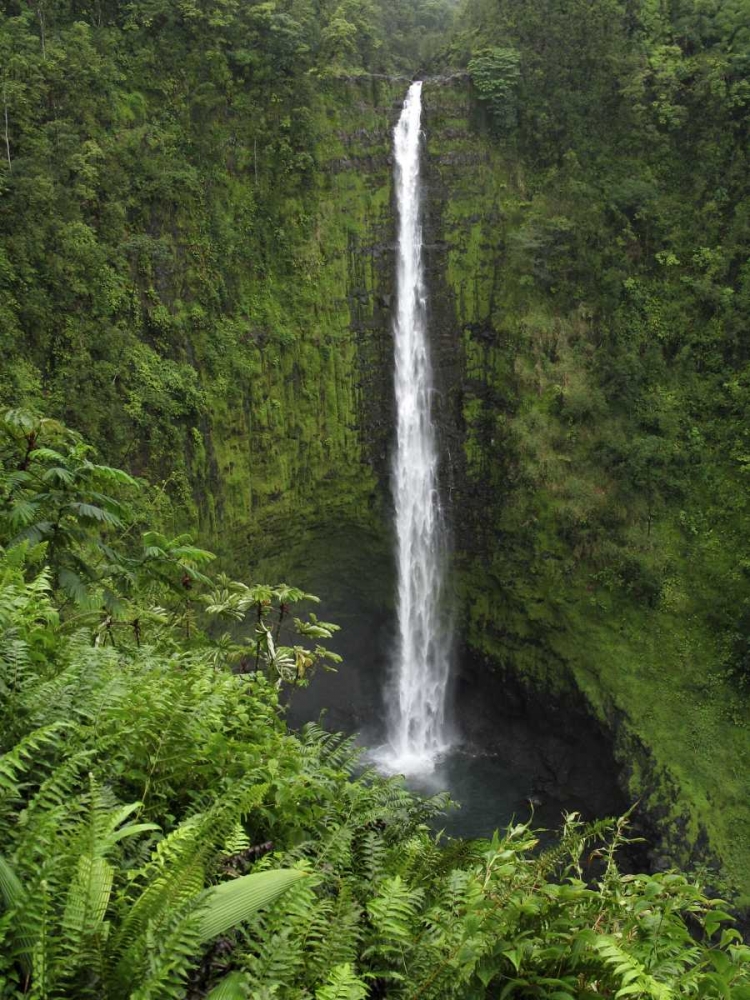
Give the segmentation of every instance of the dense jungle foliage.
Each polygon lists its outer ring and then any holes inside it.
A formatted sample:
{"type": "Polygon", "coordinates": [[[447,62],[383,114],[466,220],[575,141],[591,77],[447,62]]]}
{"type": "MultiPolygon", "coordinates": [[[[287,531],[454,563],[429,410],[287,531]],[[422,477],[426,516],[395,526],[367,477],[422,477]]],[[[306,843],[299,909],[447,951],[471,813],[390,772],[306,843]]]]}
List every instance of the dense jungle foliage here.
{"type": "Polygon", "coordinates": [[[295,645],[286,646],[290,604],[312,598],[287,587],[252,587],[208,575],[211,555],[185,538],[166,540],[147,526],[152,490],[120,470],[99,464],[81,439],[57,422],[10,410],[0,425],[0,901],[0,997],[182,997],[362,1000],[366,997],[650,997],[750,997],[750,953],[717,899],[707,900],[697,880],[675,873],[624,876],[617,868],[617,849],[625,837],[624,821],[584,826],[571,815],[556,846],[540,852],[530,828],[519,824],[485,842],[446,841],[428,827],[446,802],[413,797],[400,782],[362,771],[351,743],[311,725],[299,736],[287,731],[278,707],[280,686],[300,682],[325,652],[316,640],[330,637],[333,627],[313,617],[292,619],[295,645]],[[220,634],[208,624],[223,619],[235,628],[220,634]]]}
{"type": "Polygon", "coordinates": [[[325,127],[327,93],[335,110],[335,80],[399,68],[445,24],[450,6],[437,0],[394,6],[358,0],[322,7],[309,2],[243,4],[225,0],[212,4],[45,3],[2,5],[0,28],[3,117],[0,228],[2,235],[2,396],[4,400],[45,399],[47,409],[70,416],[130,462],[157,463],[172,445],[184,443],[174,424],[200,424],[209,386],[228,392],[233,381],[260,377],[259,347],[277,352],[299,335],[279,303],[279,285],[314,280],[330,247],[306,244],[315,219],[320,143],[330,138],[325,127]]]}
{"type": "MultiPolygon", "coordinates": [[[[498,433],[495,467],[482,470],[502,488],[502,476],[534,477],[554,509],[556,540],[538,538],[552,560],[586,561],[598,569],[597,591],[624,588],[651,608],[665,602],[690,615],[700,608],[720,641],[726,670],[740,689],[746,688],[747,561],[748,308],[750,304],[750,80],[750,7],[744,3],[508,3],[471,0],[453,45],[455,58],[467,64],[490,126],[506,156],[506,174],[496,186],[494,261],[507,268],[499,301],[488,309],[473,352],[500,350],[489,361],[505,365],[503,395],[485,404],[483,433],[498,433]],[[680,578],[686,559],[692,563],[695,590],[684,594],[680,578]],[[505,417],[527,413],[512,426],[505,417]]],[[[550,520],[527,490],[523,516],[550,520]]],[[[518,547],[528,556],[533,537],[518,547]]]]}
{"type": "Polygon", "coordinates": [[[371,775],[351,781],[352,751],[316,730],[292,737],[278,717],[278,690],[324,664],[331,624],[290,614],[303,590],[240,583],[261,557],[284,567],[291,540],[318,517],[356,519],[384,535],[375,475],[385,439],[363,396],[379,394],[377,330],[388,327],[388,118],[413,71],[469,75],[473,115],[451,120],[451,96],[424,91],[437,130],[426,138],[446,187],[446,281],[461,352],[457,568],[469,646],[545,689],[573,682],[621,739],[619,750],[634,793],[643,794],[672,855],[687,866],[702,853],[719,860],[735,891],[750,894],[750,800],[747,777],[750,604],[748,308],[750,304],[750,4],[745,0],[464,0],[455,19],[449,2],[132,2],[4,2],[0,20],[0,404],[42,412],[82,430],[103,459],[61,426],[18,411],[3,429],[1,834],[5,996],[204,995],[230,974],[217,996],[745,996],[744,952],[688,877],[620,875],[606,845],[621,835],[569,824],[558,853],[534,855],[528,829],[478,846],[436,842],[425,826],[436,808],[371,775]],[[212,899],[200,893],[226,876],[282,868],[307,874],[231,934],[200,936],[212,899]],[[220,553],[221,577],[202,543],[220,553]]]}

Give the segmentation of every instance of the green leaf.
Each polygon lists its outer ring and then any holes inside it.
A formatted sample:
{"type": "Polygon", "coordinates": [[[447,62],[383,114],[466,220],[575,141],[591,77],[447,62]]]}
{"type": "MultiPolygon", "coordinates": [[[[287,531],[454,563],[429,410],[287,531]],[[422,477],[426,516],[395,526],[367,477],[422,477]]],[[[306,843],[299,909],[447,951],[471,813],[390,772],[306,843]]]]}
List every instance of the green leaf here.
{"type": "Polygon", "coordinates": [[[144,547],[144,557],[150,559],[166,559],[167,557],[166,552],[158,546],[152,545],[144,547]]]}
{"type": "Polygon", "coordinates": [[[517,949],[509,949],[503,952],[504,957],[511,963],[515,971],[518,972],[520,968],[521,960],[521,952],[517,949]]]}
{"type": "Polygon", "coordinates": [[[58,581],[61,589],[73,599],[78,604],[84,606],[89,603],[89,595],[86,587],[84,583],[78,575],[72,571],[67,569],[61,569],[58,576],[58,581]]]}
{"type": "Polygon", "coordinates": [[[55,466],[48,469],[44,474],[42,478],[45,483],[51,483],[55,482],[67,485],[72,485],[75,477],[70,470],[61,466],[55,466]]]}
{"type": "Polygon", "coordinates": [[[171,556],[179,561],[185,561],[198,563],[211,561],[216,558],[215,554],[209,551],[192,546],[179,546],[171,549],[169,553],[171,556]]]}
{"type": "Polygon", "coordinates": [[[68,505],[70,509],[76,513],[81,518],[87,520],[94,520],[114,526],[121,527],[122,523],[119,517],[100,507],[82,502],[75,502],[68,505]]]}
{"type": "Polygon", "coordinates": [[[241,972],[233,972],[228,975],[215,987],[206,995],[205,1000],[247,1000],[248,994],[248,989],[245,977],[241,972]]]}
{"type": "Polygon", "coordinates": [[[39,505],[30,500],[20,500],[12,506],[9,519],[11,525],[14,529],[27,526],[32,522],[38,510],[39,505]]]}
{"type": "MultiPolygon", "coordinates": [[[[4,857],[0,853],[0,892],[6,909],[14,908],[18,911],[21,907],[25,893],[24,886],[4,857]]],[[[19,916],[11,932],[11,937],[15,938],[20,952],[19,959],[21,965],[27,975],[31,973],[31,961],[30,957],[33,950],[33,940],[29,934],[23,932],[23,925],[18,923],[19,916]]]]}
{"type": "Polygon", "coordinates": [[[41,447],[33,450],[29,453],[29,458],[36,460],[45,459],[60,462],[64,462],[65,460],[64,456],[52,449],[45,447],[41,447]]]}
{"type": "Polygon", "coordinates": [[[617,998],[622,998],[630,996],[640,995],[643,991],[643,985],[639,980],[638,982],[634,982],[619,989],[615,996],[617,998]]]}
{"type": "Polygon", "coordinates": [[[18,469],[4,474],[5,480],[9,493],[12,493],[20,487],[27,483],[32,479],[32,475],[27,471],[18,469]]]}
{"type": "Polygon", "coordinates": [[[114,877],[114,869],[104,858],[82,855],[79,860],[75,877],[70,886],[63,918],[63,926],[77,940],[85,936],[94,935],[103,921],[109,903],[114,877]]]}
{"type": "Polygon", "coordinates": [[[17,430],[26,433],[34,429],[39,422],[37,418],[27,410],[20,408],[5,410],[0,418],[5,430],[17,430]]]}
{"type": "Polygon", "coordinates": [[[161,830],[157,823],[146,822],[148,823],[130,824],[114,832],[108,836],[108,844],[113,845],[123,839],[134,836],[144,832],[156,831],[161,830]]]}
{"type": "Polygon", "coordinates": [[[2,855],[0,855],[0,894],[7,909],[18,904],[23,894],[23,885],[18,877],[2,855]]]}
{"type": "Polygon", "coordinates": [[[180,567],[184,572],[185,575],[189,577],[191,581],[201,583],[207,585],[211,585],[211,579],[188,564],[180,563],[180,567]]]}
{"type": "Polygon", "coordinates": [[[33,545],[48,539],[53,533],[54,527],[53,523],[49,521],[41,521],[30,525],[22,530],[13,538],[8,542],[9,548],[18,545],[25,541],[29,541],[33,545]]]}
{"type": "Polygon", "coordinates": [[[138,481],[123,470],[111,467],[105,465],[93,464],[87,462],[85,466],[88,470],[99,473],[112,480],[120,484],[127,485],[138,486],[138,481]]]}
{"type": "Polygon", "coordinates": [[[102,591],[102,599],[105,607],[110,614],[115,618],[123,618],[128,611],[128,607],[113,590],[108,587],[104,587],[102,591]]]}
{"type": "Polygon", "coordinates": [[[307,877],[306,873],[295,869],[279,869],[246,875],[210,888],[202,896],[203,905],[199,929],[200,941],[205,943],[247,919],[263,907],[274,901],[300,879],[307,877]]]}

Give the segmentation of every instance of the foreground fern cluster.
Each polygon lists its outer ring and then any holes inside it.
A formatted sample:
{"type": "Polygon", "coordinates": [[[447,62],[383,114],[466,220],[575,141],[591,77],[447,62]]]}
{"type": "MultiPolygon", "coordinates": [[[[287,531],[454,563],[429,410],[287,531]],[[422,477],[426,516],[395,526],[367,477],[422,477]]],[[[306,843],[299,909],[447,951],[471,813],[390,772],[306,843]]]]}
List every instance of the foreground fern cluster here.
{"type": "MultiPolygon", "coordinates": [[[[50,530],[56,544],[32,530],[34,512],[51,503],[45,482],[72,489],[68,451],[27,447],[31,424],[20,434],[17,414],[7,423],[1,487],[4,548],[0,556],[0,997],[163,998],[363,1000],[367,998],[582,997],[750,997],[750,952],[717,903],[684,874],[622,875],[615,860],[623,824],[584,826],[569,817],[556,847],[540,852],[530,828],[521,824],[490,840],[470,843],[436,837],[429,828],[445,802],[415,798],[399,783],[362,770],[352,744],[311,725],[301,735],[288,732],[278,708],[280,682],[301,677],[275,669],[284,615],[270,591],[248,589],[243,614],[237,585],[188,576],[192,586],[205,588],[204,615],[226,612],[249,636],[210,638],[199,613],[187,629],[185,601],[170,605],[170,591],[184,587],[180,561],[196,557],[187,543],[169,553],[154,544],[161,594],[153,574],[131,572],[119,597],[114,582],[134,555],[125,556],[133,526],[70,505],[89,501],[59,498],[65,533],[50,530]],[[249,910],[235,906],[246,875],[269,872],[249,910]],[[111,595],[100,605],[85,598],[106,586],[111,595]],[[142,625],[131,627],[136,607],[142,625]]],[[[328,626],[297,620],[297,632],[318,639],[328,626]]],[[[115,510],[100,490],[100,509],[115,510]]]]}

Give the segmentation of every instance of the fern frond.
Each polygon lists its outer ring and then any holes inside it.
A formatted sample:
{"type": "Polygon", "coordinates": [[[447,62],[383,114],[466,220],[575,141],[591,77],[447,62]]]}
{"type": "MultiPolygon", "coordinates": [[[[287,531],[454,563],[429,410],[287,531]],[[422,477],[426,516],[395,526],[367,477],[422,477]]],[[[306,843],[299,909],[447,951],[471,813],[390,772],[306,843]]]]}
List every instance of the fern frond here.
{"type": "Polygon", "coordinates": [[[356,976],[351,964],[345,963],[334,967],[325,985],[316,991],[316,1000],[364,1000],[368,992],[366,984],[356,976]]]}
{"type": "Polygon", "coordinates": [[[380,887],[378,895],[368,903],[367,910],[378,940],[366,953],[374,951],[382,955],[403,956],[404,950],[413,939],[416,920],[425,892],[421,889],[411,889],[398,875],[384,880],[380,887]]]}
{"type": "MultiPolygon", "coordinates": [[[[181,824],[158,845],[154,861],[145,874],[148,882],[138,899],[130,908],[112,942],[111,953],[116,963],[115,979],[120,982],[135,981],[138,968],[144,960],[146,943],[176,908],[193,907],[203,887],[208,860],[219,853],[223,843],[234,828],[239,818],[245,815],[261,802],[267,787],[253,783],[251,777],[245,787],[240,782],[233,793],[227,795],[205,814],[195,816],[181,824]]],[[[193,930],[200,940],[201,921],[191,917],[193,930]]]]}
{"type": "Polygon", "coordinates": [[[615,938],[603,935],[596,938],[592,943],[593,950],[603,959],[605,965],[617,983],[617,997],[625,997],[632,993],[649,998],[649,1000],[674,1000],[675,993],[668,985],[659,982],[650,975],[643,964],[633,955],[623,950],[615,938]]]}
{"type": "Polygon", "coordinates": [[[0,812],[7,802],[18,802],[22,797],[22,778],[33,769],[43,767],[47,756],[60,748],[65,732],[70,728],[64,721],[57,721],[47,726],[37,729],[23,737],[13,748],[0,757],[0,812]]]}
{"type": "Polygon", "coordinates": [[[33,938],[24,925],[22,914],[26,894],[23,884],[13,869],[4,857],[0,854],[0,893],[5,909],[10,912],[12,922],[10,932],[12,957],[18,960],[27,975],[31,973],[31,955],[33,947],[33,938]]]}

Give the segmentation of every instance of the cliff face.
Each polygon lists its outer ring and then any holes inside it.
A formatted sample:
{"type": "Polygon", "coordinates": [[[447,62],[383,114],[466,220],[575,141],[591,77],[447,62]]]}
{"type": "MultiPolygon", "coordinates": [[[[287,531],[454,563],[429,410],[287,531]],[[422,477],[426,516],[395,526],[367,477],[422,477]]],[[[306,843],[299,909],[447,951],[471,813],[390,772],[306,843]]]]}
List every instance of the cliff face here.
{"type": "Polygon", "coordinates": [[[455,575],[465,648],[462,690],[479,686],[498,706],[537,712],[546,701],[559,706],[558,725],[583,706],[610,733],[631,797],[642,800],[657,843],[658,864],[716,858],[741,892],[748,890],[747,800],[737,762],[746,757],[746,733],[737,696],[725,674],[721,642],[715,630],[722,589],[714,562],[733,537],[716,521],[713,548],[697,554],[684,527],[708,500],[686,461],[680,480],[668,480],[668,459],[647,474],[637,473],[640,448],[649,455],[688,451],[676,432],[681,375],[663,362],[647,337],[638,364],[647,364],[646,387],[627,407],[606,392],[608,357],[627,343],[644,320],[626,299],[634,281],[648,288],[653,316],[668,316],[669,295],[657,281],[638,272],[638,257],[622,262],[624,297],[617,298],[611,273],[588,265],[607,238],[608,219],[589,205],[584,177],[573,157],[548,177],[527,178],[510,136],[492,139],[466,80],[425,86],[428,259],[434,335],[441,389],[445,472],[455,543],[455,575]],[[705,560],[705,572],[697,576],[691,556],[705,560]]]}
{"type": "MultiPolygon", "coordinates": [[[[526,712],[562,732],[582,724],[601,728],[612,742],[629,796],[642,801],[658,864],[717,860],[741,893],[748,890],[750,813],[738,764],[746,755],[746,732],[736,697],[723,674],[723,653],[714,628],[723,585],[711,562],[732,544],[717,524],[713,551],[693,552],[683,524],[699,516],[706,494],[692,491],[690,474],[671,486],[664,465],[642,474],[639,455],[691,447],[669,442],[680,377],[647,346],[639,350],[649,381],[631,410],[607,395],[604,356],[642,324],[641,305],[626,298],[634,280],[649,288],[654,315],[662,315],[671,294],[626,261],[619,301],[614,277],[589,258],[592,241],[605,241],[607,219],[589,206],[580,168],[571,158],[554,181],[528,177],[511,141],[492,138],[466,78],[429,81],[424,86],[425,251],[442,451],[442,480],[453,537],[455,600],[462,650],[458,691],[471,718],[472,690],[494,702],[497,716],[526,712]],[[705,559],[708,572],[700,579],[693,574],[695,557],[705,559]]],[[[293,513],[286,547],[269,545],[271,569],[315,586],[349,633],[349,658],[367,663],[368,681],[353,681],[352,701],[376,703],[392,625],[392,580],[388,477],[392,425],[390,303],[393,279],[393,207],[390,202],[389,129],[398,112],[405,85],[396,83],[379,109],[380,132],[369,131],[359,161],[350,154],[321,205],[340,204],[347,218],[346,273],[333,267],[320,282],[338,288],[341,365],[331,373],[332,390],[352,400],[329,417],[329,434],[341,443],[330,465],[306,469],[307,487],[287,478],[284,495],[258,511],[257,524],[274,525],[277,514],[293,513]]],[[[320,244],[344,252],[344,240],[334,225],[320,244]]],[[[350,681],[325,681],[320,703],[337,687],[350,681]]],[[[299,398],[295,389],[283,411],[293,414],[299,398]]]]}
{"type": "MultiPolygon", "coordinates": [[[[205,54],[176,76],[138,51],[145,65],[124,62],[131,86],[142,86],[120,108],[103,102],[83,117],[72,95],[64,105],[52,79],[34,99],[40,121],[12,122],[16,162],[0,219],[3,271],[0,403],[37,405],[87,434],[109,458],[163,485],[158,514],[174,531],[199,529],[229,569],[253,578],[309,569],[318,559],[305,550],[332,526],[358,532],[355,548],[371,555],[376,577],[384,564],[391,398],[389,306],[393,280],[394,221],[391,206],[390,135],[407,82],[387,79],[277,81],[275,87],[247,86],[240,72],[224,73],[222,60],[205,54]],[[71,133],[69,161],[42,143],[48,106],[80,133],[78,155],[71,133]],[[89,151],[85,186],[71,186],[70,174],[89,151]]],[[[76,46],[63,34],[54,58],[71,59],[76,46]]],[[[89,47],[91,32],[80,25],[89,47]]]]}
{"type": "MultiPolygon", "coordinates": [[[[395,223],[391,202],[391,132],[409,81],[375,76],[345,78],[307,65],[304,46],[295,65],[261,66],[257,53],[273,62],[273,45],[243,44],[231,25],[214,26],[208,47],[194,25],[161,19],[138,30],[64,23],[62,13],[43,54],[31,18],[10,19],[36,69],[19,77],[11,91],[12,170],[4,174],[0,224],[0,405],[35,407],[82,431],[112,464],[121,464],[158,485],[147,516],[173,533],[197,531],[229,571],[244,579],[284,580],[333,597],[326,611],[347,621],[379,613],[392,599],[388,476],[392,402],[390,311],[395,223]]],[[[296,43],[288,16],[270,22],[276,44],[296,43]]]]}
{"type": "MultiPolygon", "coordinates": [[[[251,295],[263,299],[269,332],[260,331],[245,351],[254,369],[248,379],[212,386],[201,427],[202,455],[191,454],[189,475],[200,514],[201,529],[235,573],[257,579],[290,580],[324,598],[324,614],[343,626],[337,647],[349,661],[362,660],[374,668],[383,665],[389,641],[386,625],[393,597],[389,477],[393,416],[391,308],[395,266],[395,222],[392,202],[391,135],[407,85],[406,80],[329,83],[314,105],[317,135],[315,172],[299,204],[283,208],[295,229],[294,265],[253,284],[251,295]]],[[[321,677],[313,697],[326,706],[329,689],[336,688],[335,700],[341,701],[341,685],[361,683],[352,677],[321,677]]],[[[360,710],[379,699],[382,678],[374,673],[364,692],[350,693],[360,710]]]]}
{"type": "Polygon", "coordinates": [[[377,82],[333,85],[315,109],[319,134],[315,177],[298,204],[284,208],[292,226],[302,214],[303,242],[296,235],[295,266],[255,281],[248,292],[263,304],[264,322],[248,332],[247,358],[253,369],[249,378],[213,388],[205,405],[205,454],[191,458],[191,477],[199,501],[203,531],[228,542],[227,553],[234,565],[262,566],[267,556],[278,571],[278,553],[298,543],[308,524],[324,530],[327,523],[381,529],[385,469],[389,445],[391,400],[389,308],[393,279],[394,223],[391,208],[390,132],[403,86],[377,82]]]}

